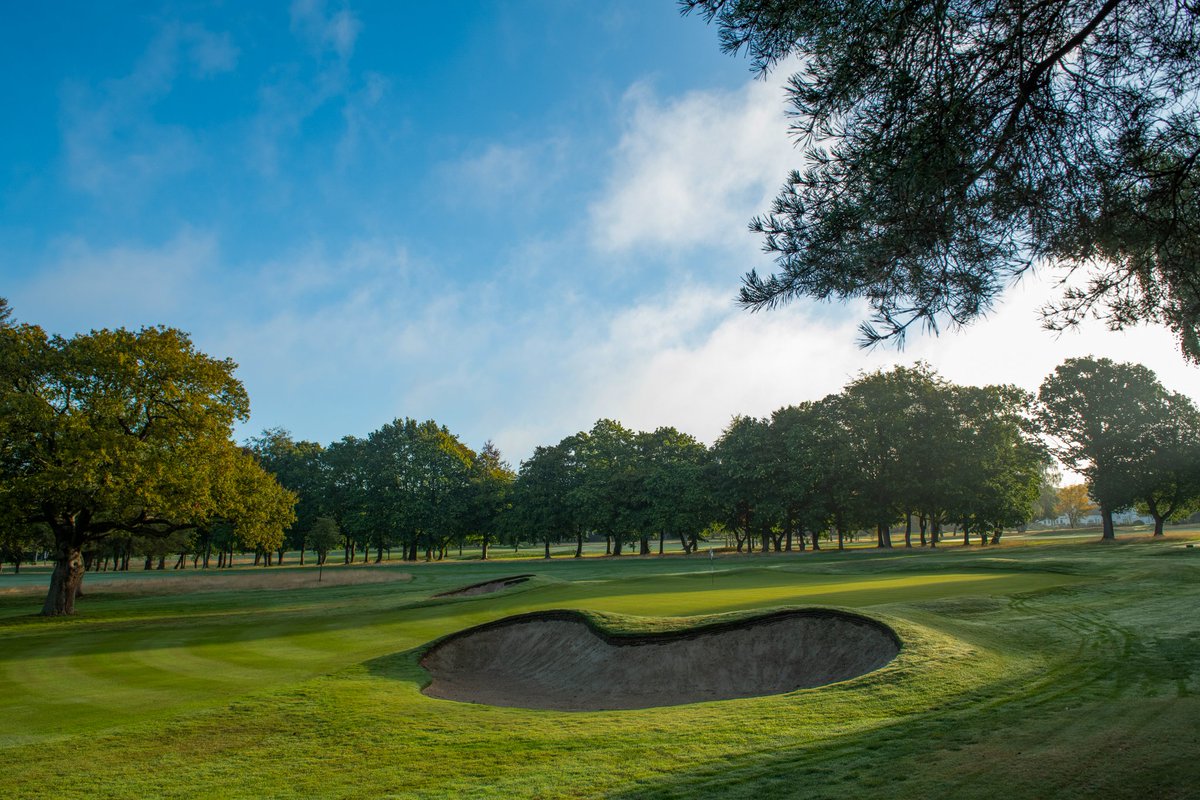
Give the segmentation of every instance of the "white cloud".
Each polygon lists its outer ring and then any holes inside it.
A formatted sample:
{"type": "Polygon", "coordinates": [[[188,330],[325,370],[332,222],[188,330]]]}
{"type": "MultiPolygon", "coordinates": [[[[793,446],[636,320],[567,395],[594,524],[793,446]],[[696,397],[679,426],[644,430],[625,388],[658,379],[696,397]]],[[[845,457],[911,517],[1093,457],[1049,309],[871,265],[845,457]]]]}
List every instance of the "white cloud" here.
{"type": "Polygon", "coordinates": [[[1046,282],[1031,279],[1015,289],[992,317],[964,330],[911,338],[905,352],[883,347],[864,352],[856,346],[857,324],[867,309],[857,304],[845,306],[840,318],[808,300],[776,311],[752,314],[734,307],[727,291],[696,287],[657,297],[610,316],[605,333],[590,345],[571,338],[572,346],[584,344],[571,358],[561,384],[572,388],[553,397],[554,406],[573,410],[574,429],[547,410],[542,429],[520,428],[523,436],[541,435],[533,444],[553,442],[601,417],[614,417],[639,430],[670,424],[712,443],[734,414],[764,416],[781,406],[819,398],[840,390],[860,372],[926,360],[946,378],[962,384],[1013,383],[1035,392],[1044,377],[1066,358],[1091,354],[1141,363],[1153,369],[1167,387],[1200,400],[1200,370],[1184,363],[1169,332],[1156,326],[1111,333],[1095,322],[1058,337],[1039,328],[1037,312],[1050,290],[1046,282]]]}
{"type": "Polygon", "coordinates": [[[743,247],[750,240],[745,228],[750,218],[766,209],[789,169],[798,166],[801,156],[788,138],[782,89],[774,83],[752,80],[736,91],[691,92],[679,98],[660,100],[646,84],[632,86],[623,101],[625,129],[615,151],[613,169],[603,194],[590,208],[591,240],[601,251],[617,251],[640,247],[691,249],[735,243],[743,247]]]}
{"type": "Polygon", "coordinates": [[[362,28],[361,22],[353,12],[346,8],[327,14],[325,0],[294,0],[290,8],[291,30],[317,53],[332,51],[339,59],[346,61],[352,55],[357,38],[362,28]]]}

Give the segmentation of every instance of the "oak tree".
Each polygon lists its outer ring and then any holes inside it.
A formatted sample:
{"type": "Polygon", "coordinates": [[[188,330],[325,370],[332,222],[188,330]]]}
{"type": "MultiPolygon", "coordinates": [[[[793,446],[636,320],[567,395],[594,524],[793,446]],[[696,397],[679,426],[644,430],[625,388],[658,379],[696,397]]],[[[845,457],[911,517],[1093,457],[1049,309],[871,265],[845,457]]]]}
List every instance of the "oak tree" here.
{"type": "Polygon", "coordinates": [[[83,549],[120,533],[160,538],[223,518],[232,522],[246,543],[274,548],[291,522],[294,499],[231,440],[233,423],[248,418],[248,399],[229,359],[214,359],[196,350],[186,332],[168,328],[99,330],[67,338],[45,334],[38,326],[0,324],[0,519],[6,524],[47,525],[54,536],[54,569],[42,614],[73,614],[84,573],[83,549]]]}

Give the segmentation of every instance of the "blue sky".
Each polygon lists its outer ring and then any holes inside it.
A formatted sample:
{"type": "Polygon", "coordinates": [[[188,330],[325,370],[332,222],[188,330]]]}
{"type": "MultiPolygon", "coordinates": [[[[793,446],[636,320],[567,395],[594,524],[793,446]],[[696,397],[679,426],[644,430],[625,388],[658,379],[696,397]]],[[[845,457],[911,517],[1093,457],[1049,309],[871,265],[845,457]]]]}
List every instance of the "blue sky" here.
{"type": "Polygon", "coordinates": [[[800,303],[770,314],[749,315],[732,304],[741,273],[771,267],[744,224],[767,204],[798,155],[787,137],[780,74],[753,81],[746,60],[720,54],[714,29],[679,15],[672,0],[403,3],[297,1],[290,3],[129,3],[11,4],[0,32],[0,288],[18,318],[65,334],[90,328],[165,324],[189,330],[203,351],[238,361],[254,413],[240,436],[278,425],[320,442],[366,433],[395,417],[436,418],[476,447],[493,438],[514,462],[605,415],[642,429],[671,424],[711,442],[735,413],[759,414],[836,390],[859,371],[922,358],[961,383],[1012,382],[1032,388],[1063,358],[1088,352],[1147,363],[1173,388],[1200,397],[1198,371],[1183,364],[1167,332],[1152,327],[1115,335],[1095,327],[1056,338],[1037,329],[1036,310],[1048,295],[1052,274],[1025,281],[989,320],[967,331],[911,341],[906,351],[859,351],[853,342],[862,307],[800,303]]]}

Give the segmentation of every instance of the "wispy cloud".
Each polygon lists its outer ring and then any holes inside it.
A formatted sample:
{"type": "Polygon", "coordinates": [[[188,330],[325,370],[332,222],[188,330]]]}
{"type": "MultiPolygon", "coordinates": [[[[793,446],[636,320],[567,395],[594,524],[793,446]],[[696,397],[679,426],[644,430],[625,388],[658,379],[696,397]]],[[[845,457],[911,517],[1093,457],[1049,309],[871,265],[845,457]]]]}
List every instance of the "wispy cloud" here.
{"type": "Polygon", "coordinates": [[[556,136],[518,144],[491,142],[482,145],[457,161],[441,165],[436,171],[436,178],[441,187],[444,203],[455,208],[494,210],[498,208],[534,211],[563,177],[569,162],[569,142],[563,137],[556,136]]]}
{"type": "Polygon", "coordinates": [[[98,248],[79,238],[61,240],[52,255],[30,278],[13,287],[13,300],[18,316],[63,334],[102,327],[135,327],[160,324],[180,326],[203,325],[223,302],[211,280],[222,264],[217,239],[210,234],[184,229],[161,245],[131,244],[98,248]]]}
{"type": "Polygon", "coordinates": [[[78,189],[110,198],[135,196],[159,185],[162,181],[194,169],[201,160],[201,150],[195,133],[184,126],[160,122],[154,115],[155,104],[170,94],[181,71],[187,71],[192,77],[202,79],[230,71],[236,67],[238,52],[227,33],[217,33],[197,24],[169,23],[160,29],[128,75],[93,85],[82,82],[70,82],[63,88],[60,123],[66,159],[67,182],[78,189]]]}
{"type": "Polygon", "coordinates": [[[328,13],[324,0],[294,0],[290,9],[291,30],[308,45],[313,52],[319,54],[331,53],[343,61],[348,60],[353,53],[357,38],[362,28],[361,20],[347,7],[328,13]]]}

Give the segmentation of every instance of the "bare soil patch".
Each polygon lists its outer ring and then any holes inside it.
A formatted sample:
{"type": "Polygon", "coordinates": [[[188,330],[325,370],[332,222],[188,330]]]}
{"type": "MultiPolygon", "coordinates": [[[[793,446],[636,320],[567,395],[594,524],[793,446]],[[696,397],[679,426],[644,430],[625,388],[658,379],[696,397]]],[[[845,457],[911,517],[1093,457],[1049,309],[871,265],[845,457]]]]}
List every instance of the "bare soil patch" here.
{"type": "Polygon", "coordinates": [[[467,586],[433,595],[437,598],[481,595],[499,591],[505,588],[525,582],[532,578],[532,573],[491,580],[467,586]]]}
{"type": "Polygon", "coordinates": [[[895,632],[880,622],[850,613],[815,609],[778,612],[747,620],[715,624],[672,633],[644,635],[614,634],[598,629],[585,615],[570,611],[539,612],[512,617],[462,631],[436,643],[419,662],[434,678],[422,692],[432,697],[499,706],[576,711],[633,709],[777,694],[842,681],[882,668],[898,654],[901,644],[895,632]]]}

